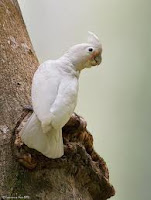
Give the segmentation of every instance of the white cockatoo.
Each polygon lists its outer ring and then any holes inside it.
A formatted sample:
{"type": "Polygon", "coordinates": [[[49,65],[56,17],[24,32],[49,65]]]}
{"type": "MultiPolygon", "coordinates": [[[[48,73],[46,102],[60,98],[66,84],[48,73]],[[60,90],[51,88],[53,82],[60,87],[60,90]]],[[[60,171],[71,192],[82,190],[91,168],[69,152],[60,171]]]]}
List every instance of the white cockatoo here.
{"type": "Polygon", "coordinates": [[[76,45],[72,47],[60,58],[56,60],[49,60],[41,64],[35,73],[33,78],[32,85],[32,97],[33,113],[25,125],[20,134],[22,141],[29,147],[37,150],[47,157],[52,158],[57,158],[61,157],[64,153],[62,133],[62,128],[68,121],[73,113],[77,103],[78,87],[78,83],[79,75],[82,69],[87,68],[101,64],[101,57],[102,49],[101,45],[97,36],[91,32],[89,32],[88,39],[88,43],[84,43],[76,45]]]}

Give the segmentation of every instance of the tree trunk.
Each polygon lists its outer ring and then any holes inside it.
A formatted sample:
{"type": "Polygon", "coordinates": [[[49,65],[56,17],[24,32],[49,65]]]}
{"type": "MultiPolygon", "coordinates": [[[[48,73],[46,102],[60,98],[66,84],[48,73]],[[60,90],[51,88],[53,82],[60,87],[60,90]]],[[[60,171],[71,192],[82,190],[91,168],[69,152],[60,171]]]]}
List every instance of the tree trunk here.
{"type": "Polygon", "coordinates": [[[91,135],[87,130],[83,119],[76,115],[74,115],[63,129],[65,155],[59,159],[49,159],[37,152],[28,148],[24,145],[20,148],[17,147],[17,154],[16,151],[16,147],[14,144],[14,137],[25,118],[28,118],[31,112],[22,110],[25,105],[30,105],[30,95],[31,81],[33,74],[38,66],[38,62],[26,29],[24,23],[18,4],[16,0],[0,0],[0,34],[1,38],[0,55],[0,110],[1,112],[0,119],[0,191],[1,199],[7,199],[10,197],[16,197],[16,199],[29,199],[36,200],[41,199],[56,200],[79,199],[87,200],[91,199],[98,200],[104,200],[114,195],[114,188],[109,183],[108,171],[105,163],[103,159],[97,155],[93,149],[93,139],[91,135]],[[36,160],[36,166],[31,171],[23,162],[22,158],[18,156],[23,150],[31,154],[36,160]],[[21,163],[26,167],[28,168],[23,167],[21,163]]]}

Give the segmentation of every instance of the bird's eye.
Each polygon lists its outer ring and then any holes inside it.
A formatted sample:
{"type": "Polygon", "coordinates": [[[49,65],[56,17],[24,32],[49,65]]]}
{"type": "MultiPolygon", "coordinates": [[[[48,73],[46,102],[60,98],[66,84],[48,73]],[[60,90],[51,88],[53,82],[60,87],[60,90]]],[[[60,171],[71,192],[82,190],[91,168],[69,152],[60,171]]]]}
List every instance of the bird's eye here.
{"type": "Polygon", "coordinates": [[[88,50],[90,52],[94,51],[92,50],[94,49],[90,47],[88,50]]]}

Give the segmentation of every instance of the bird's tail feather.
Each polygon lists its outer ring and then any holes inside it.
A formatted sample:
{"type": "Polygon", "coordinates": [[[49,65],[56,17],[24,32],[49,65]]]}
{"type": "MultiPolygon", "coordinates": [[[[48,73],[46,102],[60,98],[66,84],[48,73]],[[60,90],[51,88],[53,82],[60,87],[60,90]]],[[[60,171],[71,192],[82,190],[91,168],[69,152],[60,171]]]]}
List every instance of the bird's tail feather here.
{"type": "Polygon", "coordinates": [[[35,149],[40,152],[46,156],[50,158],[57,158],[61,157],[64,153],[63,144],[62,134],[62,130],[57,130],[52,128],[50,131],[50,133],[45,134],[42,132],[41,123],[37,117],[35,113],[33,113],[31,117],[28,120],[25,126],[22,130],[20,134],[22,141],[29,147],[35,149]]]}

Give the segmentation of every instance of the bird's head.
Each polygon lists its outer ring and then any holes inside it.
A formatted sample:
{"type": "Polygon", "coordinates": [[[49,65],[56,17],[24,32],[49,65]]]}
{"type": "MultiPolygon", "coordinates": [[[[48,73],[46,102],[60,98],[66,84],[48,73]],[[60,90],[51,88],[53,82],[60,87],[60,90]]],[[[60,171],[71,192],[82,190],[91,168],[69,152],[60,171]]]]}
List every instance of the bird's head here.
{"type": "Polygon", "coordinates": [[[71,47],[67,53],[68,57],[74,66],[75,66],[76,70],[80,71],[85,68],[89,68],[93,66],[99,65],[100,64],[102,59],[101,55],[102,51],[102,47],[100,42],[97,36],[91,32],[88,32],[88,43],[84,43],[75,45],[76,46],[71,47]]]}

